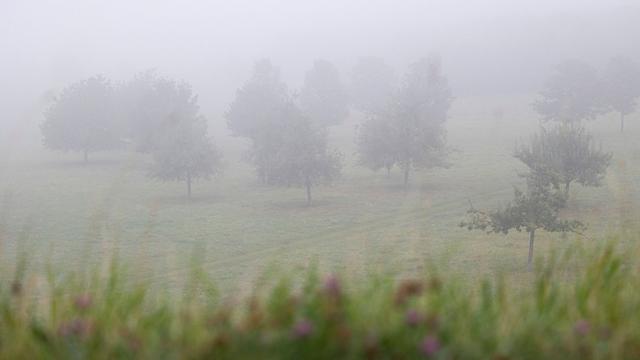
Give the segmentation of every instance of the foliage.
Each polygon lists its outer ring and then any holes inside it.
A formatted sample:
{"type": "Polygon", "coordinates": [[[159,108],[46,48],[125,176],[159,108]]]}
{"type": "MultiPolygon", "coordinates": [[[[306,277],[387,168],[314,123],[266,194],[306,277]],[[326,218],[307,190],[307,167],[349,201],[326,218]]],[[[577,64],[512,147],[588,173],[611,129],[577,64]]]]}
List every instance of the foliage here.
{"type": "Polygon", "coordinates": [[[369,115],[377,114],[384,110],[391,100],[396,87],[397,80],[393,69],[385,63],[383,59],[374,57],[363,57],[358,60],[351,73],[350,90],[350,96],[353,106],[358,110],[369,115]]]}
{"type": "Polygon", "coordinates": [[[388,109],[379,115],[370,118],[360,134],[359,143],[361,162],[375,170],[382,164],[390,170],[390,160],[403,169],[405,186],[408,184],[409,173],[411,169],[427,168],[446,165],[445,160],[447,154],[444,124],[452,99],[447,80],[442,74],[439,60],[435,58],[421,60],[411,65],[403,86],[397,94],[388,109]],[[387,130],[386,135],[381,132],[387,130]]]}
{"type": "Polygon", "coordinates": [[[640,96],[640,66],[631,59],[624,57],[615,57],[609,61],[608,65],[605,70],[604,77],[606,92],[606,100],[609,107],[620,114],[621,128],[622,132],[624,128],[624,117],[629,114],[633,113],[637,107],[637,101],[640,96]]]}
{"type": "Polygon", "coordinates": [[[349,104],[346,90],[341,82],[339,73],[336,67],[331,63],[325,60],[316,60],[313,65],[313,68],[306,73],[304,83],[299,95],[299,100],[300,108],[307,117],[318,126],[329,126],[342,124],[349,114],[349,104]]]}
{"type": "Polygon", "coordinates": [[[219,292],[204,273],[196,266],[180,297],[171,298],[167,292],[156,293],[117,262],[113,262],[107,273],[88,274],[50,271],[47,277],[37,277],[28,266],[20,266],[12,277],[2,277],[0,297],[0,358],[207,358],[228,359],[251,358],[281,359],[388,358],[541,359],[547,358],[584,359],[602,358],[633,359],[640,355],[640,338],[637,287],[640,280],[631,254],[624,255],[619,247],[608,246],[579,257],[575,252],[551,259],[523,281],[509,277],[494,279],[481,277],[479,281],[461,282],[435,271],[419,276],[396,281],[383,277],[347,281],[336,275],[323,277],[315,271],[273,279],[244,298],[219,292]],[[567,266],[579,266],[581,270],[569,280],[562,274],[567,266]]]}
{"type": "Polygon", "coordinates": [[[605,107],[601,82],[595,69],[583,62],[571,59],[556,66],[554,74],[547,80],[540,94],[540,98],[533,103],[534,110],[541,116],[544,121],[551,121],[565,123],[575,123],[584,120],[591,120],[605,111],[605,107]]]}
{"type": "Polygon", "coordinates": [[[562,184],[565,188],[565,192],[568,192],[570,184],[575,181],[585,186],[599,186],[611,161],[611,154],[607,153],[596,147],[593,138],[583,126],[565,124],[548,129],[542,128],[540,132],[532,137],[530,143],[516,148],[515,157],[527,165],[531,172],[543,173],[551,184],[558,188],[562,184]]]}
{"type": "Polygon", "coordinates": [[[120,145],[120,136],[114,111],[114,91],[108,80],[100,76],[95,76],[70,85],[62,91],[60,95],[45,113],[45,120],[41,126],[44,144],[48,149],[78,152],[84,153],[85,163],[89,152],[115,149],[120,145]]]}
{"type": "Polygon", "coordinates": [[[176,114],[170,117],[168,123],[164,124],[161,132],[157,135],[157,139],[152,152],[154,164],[149,176],[162,180],[171,181],[185,181],[187,185],[187,193],[190,198],[192,180],[201,178],[208,179],[221,171],[220,153],[207,136],[207,129],[206,120],[200,116],[195,116],[190,112],[186,114],[176,114]]]}
{"type": "Polygon", "coordinates": [[[124,119],[128,125],[130,135],[138,150],[144,152],[151,152],[156,144],[157,138],[171,117],[180,116],[196,117],[198,111],[197,98],[192,92],[191,87],[186,83],[182,83],[159,77],[152,71],[146,71],[136,75],[132,80],[125,83],[119,88],[118,93],[124,119]]]}
{"type": "Polygon", "coordinates": [[[273,172],[273,180],[275,184],[287,186],[295,185],[305,187],[307,192],[307,203],[311,204],[311,187],[320,184],[329,184],[340,175],[342,155],[336,151],[330,151],[327,147],[327,135],[326,130],[307,118],[294,104],[291,103],[282,110],[283,125],[280,129],[281,143],[274,157],[273,172]]]}

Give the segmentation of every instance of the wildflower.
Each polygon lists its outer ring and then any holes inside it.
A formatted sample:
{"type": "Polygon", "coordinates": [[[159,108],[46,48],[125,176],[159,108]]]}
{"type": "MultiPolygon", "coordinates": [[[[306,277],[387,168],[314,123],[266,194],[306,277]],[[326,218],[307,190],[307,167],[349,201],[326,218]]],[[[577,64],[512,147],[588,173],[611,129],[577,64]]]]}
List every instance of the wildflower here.
{"type": "Polygon", "coordinates": [[[395,301],[396,305],[404,305],[409,298],[421,294],[423,290],[423,285],[420,281],[416,280],[406,280],[401,283],[396,291],[395,296],[395,301]]]}
{"type": "Polygon", "coordinates": [[[293,336],[296,338],[305,338],[311,335],[313,331],[313,325],[309,320],[305,319],[303,319],[296,323],[293,328],[293,336]]]}
{"type": "Polygon", "coordinates": [[[82,311],[86,310],[90,308],[92,304],[92,298],[90,294],[85,294],[80,295],[76,297],[74,301],[74,305],[76,309],[82,311]]]}
{"type": "Polygon", "coordinates": [[[589,333],[590,329],[590,325],[588,321],[581,319],[576,322],[574,326],[574,330],[577,334],[581,336],[585,336],[589,333]]]}
{"type": "Polygon", "coordinates": [[[338,277],[334,275],[331,275],[325,280],[324,285],[324,289],[325,293],[331,297],[337,298],[340,297],[341,293],[341,286],[338,277]]]}
{"type": "Polygon", "coordinates": [[[72,337],[85,338],[91,333],[93,329],[93,325],[87,320],[78,318],[71,320],[60,325],[58,332],[59,335],[65,337],[72,337]]]}
{"type": "Polygon", "coordinates": [[[408,310],[405,317],[405,321],[407,325],[411,327],[415,327],[419,325],[423,322],[424,318],[424,316],[416,310],[415,309],[411,309],[409,310],[408,310]]]}
{"type": "Polygon", "coordinates": [[[432,356],[437,353],[440,349],[441,345],[439,341],[435,336],[429,335],[424,338],[420,345],[420,350],[424,355],[428,356],[432,356]]]}

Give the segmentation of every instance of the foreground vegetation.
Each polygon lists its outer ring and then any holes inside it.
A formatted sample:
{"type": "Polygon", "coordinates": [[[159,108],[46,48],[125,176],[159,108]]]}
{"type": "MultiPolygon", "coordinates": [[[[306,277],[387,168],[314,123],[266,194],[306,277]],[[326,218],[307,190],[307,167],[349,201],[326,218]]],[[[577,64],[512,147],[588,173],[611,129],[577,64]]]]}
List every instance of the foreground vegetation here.
{"type": "Polygon", "coordinates": [[[551,257],[523,282],[515,283],[508,277],[487,278],[477,282],[467,282],[440,273],[434,268],[417,277],[398,279],[380,276],[361,281],[347,281],[336,275],[324,276],[313,270],[300,277],[270,275],[258,283],[250,294],[237,296],[217,291],[198,266],[194,266],[189,280],[178,298],[164,291],[152,290],[125,267],[113,260],[104,272],[60,274],[51,269],[46,279],[37,279],[25,261],[21,261],[12,276],[2,279],[0,300],[0,358],[202,358],[206,357],[223,358],[476,358],[480,359],[577,358],[638,358],[640,352],[640,295],[637,291],[640,279],[629,245],[610,244],[593,251],[575,247],[551,257]]]}

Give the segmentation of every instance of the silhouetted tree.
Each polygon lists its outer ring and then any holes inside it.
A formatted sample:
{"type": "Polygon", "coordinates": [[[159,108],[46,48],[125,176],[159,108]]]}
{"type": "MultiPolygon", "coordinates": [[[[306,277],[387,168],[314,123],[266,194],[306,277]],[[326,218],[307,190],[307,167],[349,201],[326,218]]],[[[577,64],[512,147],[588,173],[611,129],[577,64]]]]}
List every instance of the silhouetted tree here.
{"type": "Polygon", "coordinates": [[[136,144],[138,151],[145,152],[152,151],[158,136],[163,127],[172,117],[181,116],[195,117],[198,110],[197,97],[193,95],[191,87],[187,83],[175,81],[159,77],[152,71],[147,71],[138,74],[131,80],[122,85],[118,92],[123,116],[128,125],[131,138],[136,144]]]}
{"type": "Polygon", "coordinates": [[[280,80],[279,71],[267,60],[261,60],[255,64],[252,77],[236,92],[236,96],[226,114],[227,124],[233,135],[250,139],[252,143],[252,149],[250,153],[250,157],[263,183],[271,183],[273,157],[281,142],[279,131],[282,122],[281,115],[282,109],[290,99],[287,93],[286,85],[280,80]]]}
{"type": "Polygon", "coordinates": [[[611,109],[619,113],[620,117],[620,131],[624,131],[624,124],[625,116],[634,112],[637,106],[637,101],[640,96],[640,66],[631,59],[624,57],[617,57],[611,59],[604,73],[606,89],[606,97],[607,103],[611,109]]]}
{"type": "Polygon", "coordinates": [[[366,114],[371,115],[377,114],[386,109],[392,99],[396,86],[397,80],[393,69],[385,63],[383,59],[372,57],[363,57],[358,60],[351,73],[350,92],[351,102],[356,109],[366,114]]]}
{"type": "Polygon", "coordinates": [[[540,93],[540,98],[533,103],[534,110],[541,116],[544,121],[555,121],[565,123],[575,123],[584,120],[592,120],[604,111],[604,105],[602,87],[602,83],[598,78],[597,72],[589,65],[580,61],[573,60],[559,64],[551,77],[547,80],[543,89],[540,93]]]}
{"type": "Polygon", "coordinates": [[[86,164],[90,152],[114,149],[121,145],[120,136],[114,111],[114,94],[113,89],[108,80],[101,76],[95,76],[73,84],[64,89],[58,97],[45,113],[45,120],[41,125],[42,134],[45,147],[54,150],[81,152],[86,164]]]}
{"type": "Polygon", "coordinates": [[[341,170],[342,155],[336,151],[329,150],[327,144],[327,133],[325,128],[307,118],[292,102],[282,107],[281,116],[283,122],[280,128],[281,143],[276,152],[274,158],[272,179],[275,184],[283,186],[301,186],[305,188],[308,206],[312,201],[311,187],[321,184],[329,184],[339,177],[341,170]]]}
{"type": "Polygon", "coordinates": [[[525,231],[529,234],[528,268],[530,268],[533,256],[535,233],[539,229],[551,232],[576,232],[584,227],[580,222],[573,220],[559,220],[559,211],[565,206],[566,198],[563,193],[551,186],[544,177],[539,177],[535,172],[527,176],[527,188],[525,192],[515,188],[513,201],[502,209],[493,211],[484,211],[475,209],[472,205],[468,212],[468,218],[459,225],[470,230],[478,229],[490,233],[500,233],[507,234],[510,230],[525,231]]]}
{"type": "Polygon", "coordinates": [[[186,181],[187,195],[191,198],[192,188],[192,181],[198,179],[207,179],[221,172],[221,155],[208,136],[206,120],[198,114],[197,104],[193,103],[191,109],[172,114],[164,124],[156,136],[152,150],[154,165],[148,176],[165,181],[186,181]]]}
{"type": "Polygon", "coordinates": [[[528,144],[520,146],[516,149],[515,156],[530,168],[530,172],[536,172],[545,177],[549,183],[557,187],[564,186],[564,192],[568,195],[570,184],[575,181],[585,186],[600,186],[611,160],[611,154],[607,153],[596,147],[593,138],[582,126],[576,125],[563,124],[549,130],[542,128],[539,134],[534,135],[528,144]]]}
{"type": "Polygon", "coordinates": [[[340,79],[339,73],[336,67],[330,62],[323,60],[316,60],[312,68],[306,74],[303,86],[300,92],[299,97],[300,108],[309,119],[320,126],[329,126],[341,124],[348,116],[349,110],[347,93],[340,79]]]}

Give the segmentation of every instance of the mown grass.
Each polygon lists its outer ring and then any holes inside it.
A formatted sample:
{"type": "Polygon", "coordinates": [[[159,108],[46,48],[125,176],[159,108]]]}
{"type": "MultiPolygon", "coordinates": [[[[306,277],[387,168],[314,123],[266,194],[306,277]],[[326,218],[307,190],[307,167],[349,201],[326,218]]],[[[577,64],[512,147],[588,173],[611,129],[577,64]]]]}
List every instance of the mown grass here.
{"type": "MultiPolygon", "coordinates": [[[[504,236],[469,232],[456,226],[464,216],[470,200],[478,207],[493,207],[505,203],[512,196],[512,186],[522,183],[517,174],[523,168],[510,156],[517,140],[526,140],[538,124],[528,105],[532,96],[519,98],[496,97],[476,99],[460,98],[455,101],[448,127],[450,144],[455,150],[451,168],[423,171],[412,175],[412,187],[406,191],[401,187],[401,175],[396,172],[390,178],[356,166],[353,142],[357,118],[332,131],[332,143],[345,153],[347,162],[342,180],[333,186],[314,189],[315,206],[305,208],[303,190],[264,187],[258,184],[250,167],[241,161],[244,144],[236,139],[228,139],[215,125],[211,131],[225,153],[226,169],[223,178],[195,184],[193,201],[186,201],[184,184],[157,182],[144,177],[149,160],[146,156],[126,152],[95,155],[86,167],[77,155],[15,149],[0,166],[0,255],[10,262],[20,250],[28,252],[35,261],[62,263],[71,270],[102,262],[103,255],[116,252],[136,265],[136,271],[161,286],[178,286],[188,273],[187,260],[195,247],[205,253],[204,267],[220,286],[249,287],[252,279],[272,264],[304,267],[313,262],[325,271],[340,270],[356,276],[373,272],[420,273],[426,260],[435,261],[452,273],[474,277],[507,271],[526,276],[526,235],[515,233],[504,236]],[[504,108],[504,119],[493,119],[494,107],[504,108]]],[[[573,187],[568,214],[588,224],[587,236],[577,240],[590,241],[634,223],[640,182],[640,156],[634,140],[639,131],[637,116],[629,117],[627,133],[619,135],[615,118],[604,117],[589,124],[604,148],[614,153],[614,162],[602,188],[573,187]]],[[[535,251],[542,256],[554,246],[569,246],[575,237],[541,233],[535,251]]],[[[224,123],[212,116],[212,123],[224,123]]]]}
{"type": "Polygon", "coordinates": [[[632,359],[640,357],[640,279],[635,245],[620,241],[602,242],[602,246],[588,247],[573,246],[554,252],[531,273],[514,283],[512,274],[470,280],[451,275],[431,265],[419,275],[397,279],[387,276],[370,276],[351,281],[340,275],[325,275],[314,268],[308,271],[265,273],[246,296],[220,290],[202,268],[202,257],[196,253],[185,281],[175,294],[165,289],[154,289],[127,264],[114,257],[104,268],[86,272],[76,272],[49,267],[46,278],[23,257],[12,272],[4,272],[0,284],[0,358],[132,358],[327,359],[344,358],[397,359],[420,358],[455,359],[632,359]]]}

